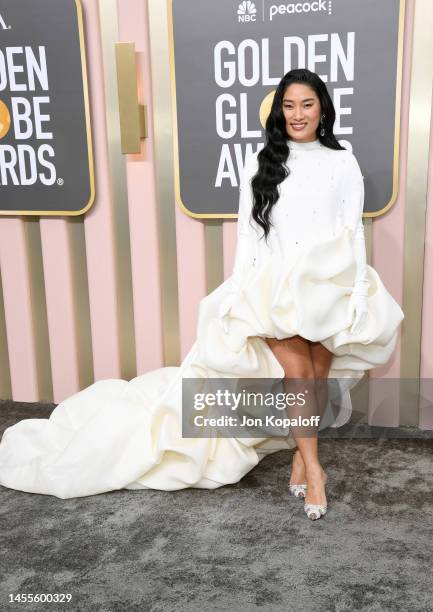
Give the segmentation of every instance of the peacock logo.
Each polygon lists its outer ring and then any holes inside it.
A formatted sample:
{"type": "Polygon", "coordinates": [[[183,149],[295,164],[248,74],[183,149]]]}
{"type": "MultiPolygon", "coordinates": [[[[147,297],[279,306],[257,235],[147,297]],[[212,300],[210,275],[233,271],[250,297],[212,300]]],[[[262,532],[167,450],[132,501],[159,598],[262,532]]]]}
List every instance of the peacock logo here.
{"type": "Polygon", "coordinates": [[[239,5],[237,13],[238,15],[238,21],[241,23],[253,22],[256,21],[256,15],[257,11],[254,3],[250,0],[243,0],[239,5]]]}

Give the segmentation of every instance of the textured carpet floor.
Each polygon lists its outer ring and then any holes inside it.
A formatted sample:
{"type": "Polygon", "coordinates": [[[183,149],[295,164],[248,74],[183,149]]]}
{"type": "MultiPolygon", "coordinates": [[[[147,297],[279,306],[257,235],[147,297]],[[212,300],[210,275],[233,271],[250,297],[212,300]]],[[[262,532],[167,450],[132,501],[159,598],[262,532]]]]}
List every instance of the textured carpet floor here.
{"type": "MultiPolygon", "coordinates": [[[[320,457],[328,476],[328,514],[317,522],[309,521],[303,511],[302,501],[288,495],[287,472],[292,453],[284,450],[267,457],[239,483],[212,491],[190,489],[174,492],[120,490],[96,496],[66,500],[20,492],[0,487],[0,610],[189,611],[345,611],[433,611],[432,565],[433,551],[433,442],[430,431],[423,439],[380,439],[321,438],[320,457]],[[72,593],[71,604],[9,604],[9,593],[72,593]]],[[[0,431],[23,418],[48,417],[54,406],[0,401],[0,431]]]]}

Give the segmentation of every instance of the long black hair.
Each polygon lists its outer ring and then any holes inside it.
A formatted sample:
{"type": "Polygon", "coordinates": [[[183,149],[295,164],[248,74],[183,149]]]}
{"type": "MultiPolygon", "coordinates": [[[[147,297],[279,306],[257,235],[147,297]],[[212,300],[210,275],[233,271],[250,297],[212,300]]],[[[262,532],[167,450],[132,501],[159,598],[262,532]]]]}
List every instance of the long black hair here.
{"type": "Polygon", "coordinates": [[[315,92],[319,99],[320,105],[320,114],[325,116],[322,123],[319,122],[316,134],[321,143],[325,146],[332,149],[345,149],[338,142],[333,133],[333,127],[335,120],[335,109],[325,84],[317,74],[307,69],[293,69],[284,75],[276,90],[270,112],[265,125],[266,144],[257,155],[259,169],[251,181],[254,202],[252,210],[252,217],[264,230],[264,236],[266,241],[271,227],[270,215],[272,208],[279,199],[278,185],[291,173],[286,164],[290,153],[286,123],[282,107],[284,94],[288,86],[294,83],[301,83],[310,86],[315,92]],[[323,126],[325,130],[325,135],[321,137],[320,132],[323,126]]]}

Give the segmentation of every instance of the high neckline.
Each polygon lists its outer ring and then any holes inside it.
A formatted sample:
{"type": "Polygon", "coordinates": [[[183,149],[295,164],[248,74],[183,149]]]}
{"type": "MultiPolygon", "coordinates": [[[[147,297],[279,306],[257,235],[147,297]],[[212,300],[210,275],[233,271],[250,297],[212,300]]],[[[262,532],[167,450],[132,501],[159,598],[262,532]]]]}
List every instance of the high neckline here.
{"type": "Polygon", "coordinates": [[[288,145],[291,150],[307,150],[316,149],[322,147],[322,145],[319,139],[318,138],[314,140],[307,142],[299,142],[289,139],[287,139],[288,145]]]}

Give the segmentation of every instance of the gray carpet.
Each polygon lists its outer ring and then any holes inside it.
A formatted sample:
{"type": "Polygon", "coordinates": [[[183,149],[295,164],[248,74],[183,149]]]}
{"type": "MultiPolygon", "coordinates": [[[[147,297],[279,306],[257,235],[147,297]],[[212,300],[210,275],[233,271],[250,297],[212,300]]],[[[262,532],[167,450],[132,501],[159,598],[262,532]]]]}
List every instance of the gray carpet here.
{"type": "MultiPolygon", "coordinates": [[[[68,500],[20,492],[0,487],[1,528],[0,589],[0,610],[190,611],[346,611],[433,611],[432,565],[433,549],[433,432],[411,432],[409,439],[351,435],[349,427],[347,437],[331,435],[320,440],[320,459],[328,475],[328,514],[316,522],[307,520],[301,501],[287,494],[287,469],[293,452],[281,451],[267,457],[239,483],[212,491],[190,489],[173,492],[123,490],[95,496],[68,500]],[[10,593],[72,593],[71,604],[40,604],[8,603],[10,593]]],[[[0,401],[0,431],[23,418],[47,417],[55,405],[44,405],[0,401]]]]}

